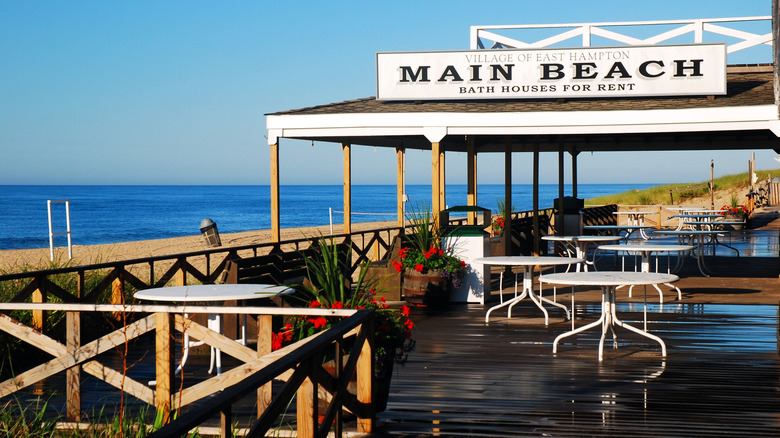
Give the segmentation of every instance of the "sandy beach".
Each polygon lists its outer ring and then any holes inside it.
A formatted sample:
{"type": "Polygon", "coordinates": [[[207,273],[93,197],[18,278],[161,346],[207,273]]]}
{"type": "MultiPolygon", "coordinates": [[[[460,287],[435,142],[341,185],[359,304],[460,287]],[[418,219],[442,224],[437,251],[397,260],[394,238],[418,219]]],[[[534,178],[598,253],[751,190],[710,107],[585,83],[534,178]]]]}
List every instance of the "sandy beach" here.
{"type": "MultiPolygon", "coordinates": [[[[73,260],[68,260],[67,247],[55,247],[55,262],[51,262],[49,248],[10,250],[0,250],[0,273],[8,273],[65,266],[75,266],[156,256],[171,255],[208,249],[202,236],[198,234],[189,236],[138,241],[93,245],[73,245],[73,260]]],[[[270,230],[256,230],[236,233],[220,234],[223,248],[271,242],[270,230]]],[[[330,227],[326,225],[317,227],[291,228],[281,230],[281,240],[288,240],[313,237],[330,234],[330,227]]],[[[354,231],[396,226],[394,221],[376,222],[354,223],[352,227],[354,231]]],[[[729,203],[732,192],[726,191],[716,192],[715,203],[716,208],[729,203]]],[[[687,206],[710,206],[710,196],[688,200],[680,205],[687,206]]],[[[336,224],[333,231],[336,235],[343,232],[342,224],[336,224]]]]}

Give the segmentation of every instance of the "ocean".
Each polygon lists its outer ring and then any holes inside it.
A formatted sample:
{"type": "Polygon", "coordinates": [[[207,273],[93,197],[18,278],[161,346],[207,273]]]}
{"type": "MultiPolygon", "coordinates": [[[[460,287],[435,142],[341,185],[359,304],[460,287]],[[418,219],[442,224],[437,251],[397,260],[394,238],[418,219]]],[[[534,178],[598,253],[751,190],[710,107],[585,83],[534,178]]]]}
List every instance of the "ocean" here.
{"type": "MultiPolygon", "coordinates": [[[[72,244],[86,245],[198,235],[201,219],[212,218],[221,234],[270,228],[270,186],[85,186],[77,185],[39,186],[9,185],[0,187],[0,249],[45,248],[49,246],[47,200],[69,199],[72,244]]],[[[280,187],[281,205],[281,224],[283,228],[325,225],[330,223],[332,210],[333,223],[343,223],[343,190],[341,185],[285,185],[280,187]]],[[[352,223],[395,220],[396,185],[355,185],[352,189],[352,223]]],[[[578,196],[585,199],[650,187],[655,184],[578,184],[578,196]]],[[[504,198],[503,185],[478,185],[479,206],[497,211],[497,201],[504,198]]],[[[431,205],[431,189],[429,185],[409,185],[406,190],[411,208],[431,205]]],[[[511,187],[515,211],[531,210],[532,206],[532,185],[521,184],[511,187]]],[[[466,185],[447,185],[447,206],[466,205],[466,185]]],[[[52,203],[53,233],[66,231],[65,203],[52,203]]],[[[539,203],[542,208],[550,207],[558,194],[558,185],[544,183],[540,188],[539,203]]],[[[67,236],[54,236],[54,246],[67,246],[67,236]]],[[[571,188],[567,184],[564,194],[571,195],[571,188]]]]}

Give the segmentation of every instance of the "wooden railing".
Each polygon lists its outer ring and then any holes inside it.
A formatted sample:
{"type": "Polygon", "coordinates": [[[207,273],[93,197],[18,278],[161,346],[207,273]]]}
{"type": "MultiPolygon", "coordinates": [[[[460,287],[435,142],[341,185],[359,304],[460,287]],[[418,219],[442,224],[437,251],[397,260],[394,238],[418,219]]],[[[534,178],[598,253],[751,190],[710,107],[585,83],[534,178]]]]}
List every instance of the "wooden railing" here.
{"type": "Polygon", "coordinates": [[[0,303],[1,312],[16,310],[65,311],[67,315],[67,339],[64,344],[0,313],[0,329],[55,357],[51,360],[0,383],[0,397],[4,397],[58,373],[66,372],[67,420],[78,421],[81,417],[81,370],[156,408],[164,423],[168,423],[172,412],[210,395],[209,401],[195,406],[150,436],[159,437],[181,436],[217,414],[221,414],[220,433],[224,438],[230,435],[232,405],[251,392],[257,391],[258,418],[247,436],[264,436],[297,393],[297,428],[299,437],[324,436],[333,426],[340,437],[342,408],[346,405],[358,418],[358,432],[371,432],[375,422],[373,382],[373,355],[374,312],[369,310],[310,309],[284,309],[257,307],[116,305],[0,303]],[[221,350],[244,363],[207,380],[176,391],[175,378],[174,339],[181,341],[185,332],[192,337],[221,350]],[[121,346],[151,331],[155,332],[156,382],[154,386],[131,378],[125,369],[118,371],[99,362],[97,356],[121,346]],[[276,315],[301,315],[346,317],[329,330],[271,352],[271,316],[276,315]],[[189,314],[212,313],[258,315],[257,352],[180,315],[185,311],[189,314]],[[80,341],[80,320],[82,312],[107,312],[139,315],[134,322],[84,345],[80,341]],[[320,387],[331,393],[331,400],[320,422],[317,401],[320,387]],[[275,397],[271,390],[271,381],[283,376],[293,370],[284,387],[275,397]],[[332,376],[321,367],[325,353],[333,353],[336,373],[332,376]],[[353,337],[352,350],[345,363],[343,359],[345,339],[353,337]],[[347,393],[347,385],[352,375],[357,375],[355,396],[347,393]]]}
{"type": "MultiPolygon", "coordinates": [[[[224,272],[229,260],[281,252],[298,251],[309,247],[311,239],[302,238],[274,243],[265,243],[232,247],[218,248],[179,254],[134,259],[88,265],[0,275],[0,282],[16,282],[7,288],[17,291],[8,301],[42,303],[53,301],[68,303],[104,303],[120,304],[128,301],[132,291],[169,285],[208,284],[217,282],[224,272]],[[59,284],[66,277],[73,287],[64,287],[59,284]]],[[[338,243],[349,242],[352,251],[350,269],[354,275],[362,262],[382,257],[400,228],[382,228],[348,235],[326,236],[338,243]]],[[[33,311],[34,328],[45,331],[43,310],[37,309],[33,311]]]]}

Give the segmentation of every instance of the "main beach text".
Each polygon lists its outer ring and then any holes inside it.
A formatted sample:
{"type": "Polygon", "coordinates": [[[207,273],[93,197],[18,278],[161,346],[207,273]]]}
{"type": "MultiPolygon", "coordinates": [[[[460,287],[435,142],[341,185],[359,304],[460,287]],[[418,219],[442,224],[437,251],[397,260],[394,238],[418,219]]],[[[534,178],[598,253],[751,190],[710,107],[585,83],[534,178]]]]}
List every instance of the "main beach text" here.
{"type": "Polygon", "coordinates": [[[690,46],[665,46],[538,50],[511,50],[452,52],[377,54],[378,85],[377,98],[381,100],[413,100],[533,98],[647,96],[660,95],[725,94],[725,47],[720,44],[701,44],[690,46]]]}

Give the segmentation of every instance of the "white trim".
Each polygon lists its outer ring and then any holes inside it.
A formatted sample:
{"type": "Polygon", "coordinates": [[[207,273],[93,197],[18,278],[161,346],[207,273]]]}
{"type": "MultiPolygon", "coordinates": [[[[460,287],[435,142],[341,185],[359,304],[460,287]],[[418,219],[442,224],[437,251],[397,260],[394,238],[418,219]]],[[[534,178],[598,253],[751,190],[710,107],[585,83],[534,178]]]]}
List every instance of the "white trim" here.
{"type": "Polygon", "coordinates": [[[426,136],[432,142],[441,135],[562,134],[582,134],[675,132],[771,129],[780,137],[777,107],[773,105],[759,106],[652,110],[533,112],[451,113],[447,112],[423,113],[332,114],[318,115],[269,115],[266,120],[269,132],[275,132],[280,137],[389,136],[416,135],[426,136]]]}

